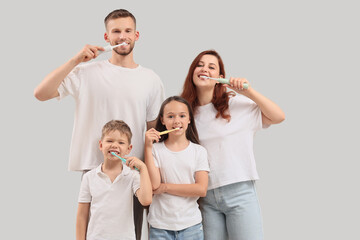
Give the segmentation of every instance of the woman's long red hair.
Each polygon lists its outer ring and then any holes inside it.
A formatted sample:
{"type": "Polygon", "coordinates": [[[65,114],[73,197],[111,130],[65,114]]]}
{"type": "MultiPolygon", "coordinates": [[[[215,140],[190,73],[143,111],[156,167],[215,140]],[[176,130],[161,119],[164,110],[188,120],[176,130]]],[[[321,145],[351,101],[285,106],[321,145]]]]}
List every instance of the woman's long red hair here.
{"type": "MultiPolygon", "coordinates": [[[[200,105],[198,98],[195,84],[193,82],[193,75],[194,71],[203,55],[211,55],[215,56],[218,60],[219,64],[219,70],[220,74],[225,78],[225,70],[223,62],[219,54],[214,50],[207,50],[202,52],[195,58],[191,64],[186,78],[184,83],[183,90],[181,96],[189,102],[195,114],[196,108],[200,105]]],[[[232,92],[227,92],[226,87],[222,84],[219,83],[215,85],[212,102],[217,112],[216,118],[221,117],[229,121],[231,117],[228,110],[229,106],[229,97],[236,95],[232,92]]]]}

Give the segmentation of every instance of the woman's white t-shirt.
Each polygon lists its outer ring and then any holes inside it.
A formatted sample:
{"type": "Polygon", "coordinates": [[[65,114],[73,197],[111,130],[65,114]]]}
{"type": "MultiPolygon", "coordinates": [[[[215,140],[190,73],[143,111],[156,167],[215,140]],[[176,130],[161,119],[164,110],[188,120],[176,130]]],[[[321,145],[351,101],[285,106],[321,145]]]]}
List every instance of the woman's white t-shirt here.
{"type": "Polygon", "coordinates": [[[230,122],[220,117],[216,118],[217,112],[212,103],[197,107],[195,114],[195,121],[198,132],[201,145],[205,147],[207,151],[210,168],[208,190],[238,182],[250,180],[255,180],[259,178],[257,172],[253,149],[253,139],[255,132],[262,128],[262,118],[261,111],[257,104],[250,99],[242,95],[237,95],[229,99],[229,111],[231,118],[230,122]]]}

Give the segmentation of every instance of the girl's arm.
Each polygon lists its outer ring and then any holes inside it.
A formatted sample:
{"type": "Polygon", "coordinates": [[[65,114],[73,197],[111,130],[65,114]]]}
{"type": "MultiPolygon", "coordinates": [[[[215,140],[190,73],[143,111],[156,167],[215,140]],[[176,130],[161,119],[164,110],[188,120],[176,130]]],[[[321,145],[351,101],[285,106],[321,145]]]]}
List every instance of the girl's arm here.
{"type": "Polygon", "coordinates": [[[156,141],[157,143],[160,137],[159,133],[153,128],[152,128],[146,132],[145,137],[145,150],[144,154],[145,158],[145,163],[148,170],[153,190],[158,188],[160,186],[161,180],[160,172],[158,168],[155,165],[152,153],[153,142],[156,141]]]}
{"type": "Polygon", "coordinates": [[[87,228],[89,217],[90,203],[79,203],[78,206],[77,216],[76,223],[76,240],[85,240],[86,238],[87,228]]]}
{"type": "Polygon", "coordinates": [[[229,87],[238,93],[239,93],[249,98],[255,102],[259,107],[262,113],[262,123],[267,125],[276,124],[277,124],[285,120],[285,115],[284,113],[279,106],[249,86],[249,88],[247,89],[243,89],[243,83],[248,83],[246,84],[250,85],[248,81],[246,79],[242,78],[230,78],[230,86],[229,87]]]}
{"type": "Polygon", "coordinates": [[[195,183],[193,184],[175,184],[161,183],[159,187],[154,192],[154,194],[168,193],[169,194],[185,197],[193,197],[197,196],[201,197],[205,197],[207,192],[208,182],[208,172],[206,171],[197,171],[195,174],[195,183]]]}
{"type": "Polygon", "coordinates": [[[147,206],[151,204],[152,200],[152,187],[150,179],[147,168],[143,161],[135,157],[130,157],[126,158],[126,165],[127,165],[132,169],[136,168],[135,167],[139,170],[140,174],[140,188],[136,191],[136,195],[139,201],[143,206],[147,206]]]}

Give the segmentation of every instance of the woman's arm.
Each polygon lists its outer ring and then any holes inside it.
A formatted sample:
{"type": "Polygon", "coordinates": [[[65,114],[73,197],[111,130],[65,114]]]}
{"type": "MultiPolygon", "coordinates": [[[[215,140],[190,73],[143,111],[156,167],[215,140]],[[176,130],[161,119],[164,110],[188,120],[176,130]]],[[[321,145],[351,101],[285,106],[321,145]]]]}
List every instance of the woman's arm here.
{"type": "Polygon", "coordinates": [[[230,85],[229,87],[238,93],[243,95],[249,98],[255,102],[259,107],[262,113],[262,120],[263,124],[269,125],[273,124],[277,124],[285,120],[285,115],[284,113],[279,106],[252,88],[251,88],[249,83],[247,79],[243,78],[230,78],[230,85]],[[246,83],[249,85],[248,89],[243,89],[243,84],[246,83]]]}
{"type": "Polygon", "coordinates": [[[193,184],[177,184],[161,183],[159,187],[154,191],[154,194],[168,193],[169,194],[186,197],[192,197],[194,196],[205,197],[207,192],[208,182],[208,172],[206,171],[197,171],[195,174],[195,183],[193,184]]]}

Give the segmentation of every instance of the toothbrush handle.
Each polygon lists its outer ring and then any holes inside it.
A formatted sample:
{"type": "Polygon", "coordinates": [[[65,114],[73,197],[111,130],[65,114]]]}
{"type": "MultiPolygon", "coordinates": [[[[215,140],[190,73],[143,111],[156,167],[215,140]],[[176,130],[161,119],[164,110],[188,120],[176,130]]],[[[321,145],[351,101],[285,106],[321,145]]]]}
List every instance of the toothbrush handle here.
{"type": "Polygon", "coordinates": [[[106,52],[108,52],[112,50],[112,46],[105,46],[104,49],[104,51],[98,51],[98,56],[103,53],[106,52]]]}
{"type": "MultiPolygon", "coordinates": [[[[126,159],[123,158],[119,156],[114,153],[111,154],[117,157],[121,160],[126,164],[126,159]]],[[[139,169],[135,167],[134,166],[135,170],[139,171],[139,169]]]]}
{"type": "MultiPolygon", "coordinates": [[[[217,80],[219,83],[228,84],[230,83],[229,79],[219,78],[217,80]]],[[[243,86],[244,89],[248,89],[248,84],[246,83],[244,83],[243,86]]]]}

